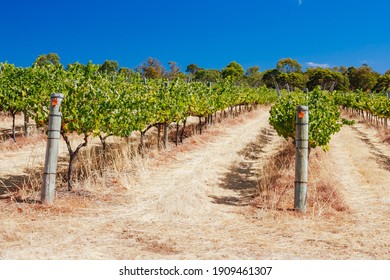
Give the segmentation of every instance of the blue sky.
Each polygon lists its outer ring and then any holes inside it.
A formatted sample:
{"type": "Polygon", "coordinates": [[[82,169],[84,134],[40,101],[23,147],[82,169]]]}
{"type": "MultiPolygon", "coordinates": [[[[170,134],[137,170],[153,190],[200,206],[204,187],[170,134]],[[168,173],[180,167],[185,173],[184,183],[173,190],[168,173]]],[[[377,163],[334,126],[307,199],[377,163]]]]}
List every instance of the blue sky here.
{"type": "Polygon", "coordinates": [[[261,71],[274,68],[279,59],[289,57],[296,59],[305,67],[310,65],[349,66],[359,67],[363,62],[382,74],[390,68],[390,1],[382,0],[361,1],[343,0],[249,0],[233,1],[201,0],[191,1],[167,0],[163,1],[153,0],[142,1],[124,0],[101,1],[97,0],[58,0],[54,1],[0,0],[0,61],[26,67],[32,64],[38,55],[54,52],[58,53],[64,65],[75,62],[86,63],[90,60],[98,65],[108,59],[117,61],[121,66],[133,68],[139,65],[149,57],[157,58],[167,66],[168,61],[176,61],[184,70],[188,64],[194,63],[203,68],[221,69],[232,61],[237,61],[245,68],[258,65],[261,71]]]}

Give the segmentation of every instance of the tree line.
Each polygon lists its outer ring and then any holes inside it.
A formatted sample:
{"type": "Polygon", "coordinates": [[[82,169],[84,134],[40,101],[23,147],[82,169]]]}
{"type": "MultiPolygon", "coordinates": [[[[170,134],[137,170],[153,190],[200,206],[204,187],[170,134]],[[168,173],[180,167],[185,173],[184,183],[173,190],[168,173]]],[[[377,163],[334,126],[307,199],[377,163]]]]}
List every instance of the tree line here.
{"type": "Polygon", "coordinates": [[[208,70],[201,68],[194,64],[190,64],[185,71],[194,79],[202,81],[207,80],[213,81],[230,76],[240,82],[245,83],[253,87],[265,85],[269,88],[273,88],[277,85],[282,88],[290,90],[298,89],[303,90],[307,88],[310,92],[319,86],[324,90],[355,91],[360,90],[366,92],[384,92],[390,88],[390,69],[383,76],[377,72],[373,71],[371,67],[365,64],[357,68],[352,66],[348,68],[344,66],[330,68],[312,67],[308,68],[304,71],[298,61],[290,58],[285,58],[278,61],[275,68],[260,72],[260,68],[256,66],[249,67],[245,72],[243,68],[238,62],[232,62],[220,71],[218,70],[208,70]]]}
{"type": "MultiPolygon", "coordinates": [[[[278,61],[275,68],[261,72],[259,66],[254,66],[250,67],[245,70],[240,64],[234,61],[229,63],[227,66],[221,69],[206,69],[194,64],[189,64],[184,71],[175,61],[168,61],[169,69],[166,69],[163,64],[158,59],[149,57],[142,64],[134,68],[119,67],[118,61],[107,60],[100,66],[99,71],[108,75],[112,75],[121,74],[129,77],[137,73],[148,79],[163,78],[171,80],[177,78],[189,81],[210,82],[215,82],[229,77],[233,79],[238,83],[243,83],[253,87],[258,87],[264,85],[270,88],[275,88],[276,84],[282,88],[303,90],[306,88],[311,91],[318,86],[325,90],[332,89],[342,91],[353,91],[360,90],[364,92],[384,92],[390,88],[390,69],[383,75],[374,71],[366,63],[357,68],[352,66],[350,67],[342,66],[330,68],[310,67],[303,71],[302,66],[297,60],[290,58],[283,58],[278,61]]],[[[41,66],[50,64],[61,65],[59,56],[53,52],[49,54],[39,56],[32,66],[41,66]]]]}

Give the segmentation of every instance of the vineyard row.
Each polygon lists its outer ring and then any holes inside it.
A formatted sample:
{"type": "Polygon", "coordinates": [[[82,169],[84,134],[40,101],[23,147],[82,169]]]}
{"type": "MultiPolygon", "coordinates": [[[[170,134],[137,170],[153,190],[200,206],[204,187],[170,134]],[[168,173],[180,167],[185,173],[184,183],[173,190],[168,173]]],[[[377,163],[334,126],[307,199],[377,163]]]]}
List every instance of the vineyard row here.
{"type": "Polygon", "coordinates": [[[277,97],[275,91],[264,87],[254,88],[239,84],[228,78],[217,83],[209,84],[198,82],[188,82],[178,79],[172,81],[164,80],[147,80],[138,75],[127,76],[121,75],[110,76],[98,72],[99,66],[90,63],[85,66],[80,64],[73,64],[67,70],[51,65],[45,67],[25,68],[17,68],[9,64],[1,64],[0,83],[0,110],[9,113],[15,118],[16,114],[22,112],[28,117],[34,119],[38,127],[46,127],[48,123],[50,99],[52,92],[59,92],[64,94],[64,99],[61,105],[62,123],[61,134],[66,143],[70,155],[68,178],[68,188],[72,188],[72,167],[75,159],[80,150],[87,145],[90,137],[99,137],[104,147],[105,139],[110,136],[129,137],[133,131],[139,131],[141,135],[139,150],[143,150],[145,133],[152,127],[164,127],[165,140],[167,137],[167,128],[172,122],[185,124],[189,116],[203,118],[210,122],[214,113],[227,110],[232,113],[239,108],[274,102],[277,97]],[[76,147],[71,146],[70,136],[73,132],[83,136],[84,142],[76,147]]]}

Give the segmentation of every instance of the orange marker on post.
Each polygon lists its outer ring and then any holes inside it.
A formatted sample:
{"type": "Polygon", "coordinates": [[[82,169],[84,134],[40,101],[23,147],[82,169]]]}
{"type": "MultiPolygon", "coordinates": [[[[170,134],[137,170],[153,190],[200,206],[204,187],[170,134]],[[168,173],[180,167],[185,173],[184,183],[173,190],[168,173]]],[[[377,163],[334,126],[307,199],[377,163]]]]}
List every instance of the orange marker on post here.
{"type": "Polygon", "coordinates": [[[53,98],[52,102],[52,106],[57,106],[58,105],[58,101],[57,98],[53,98]]]}

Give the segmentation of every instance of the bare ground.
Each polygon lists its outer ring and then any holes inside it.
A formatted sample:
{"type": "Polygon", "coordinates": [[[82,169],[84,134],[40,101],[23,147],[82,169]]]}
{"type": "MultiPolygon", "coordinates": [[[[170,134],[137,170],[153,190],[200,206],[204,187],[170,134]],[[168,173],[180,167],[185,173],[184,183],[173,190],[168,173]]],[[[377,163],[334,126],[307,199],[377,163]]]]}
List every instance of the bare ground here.
{"type": "Polygon", "coordinates": [[[361,252],[370,257],[375,258],[382,251],[381,258],[390,259],[390,152],[389,145],[383,143],[378,139],[376,130],[360,123],[350,127],[343,127],[341,132],[334,136],[332,141],[330,154],[335,168],[335,175],[340,180],[343,192],[352,211],[351,219],[353,223],[345,228],[344,235],[346,239],[350,236],[354,236],[358,237],[353,244],[357,253],[361,252]]]}
{"type": "Polygon", "coordinates": [[[261,169],[267,160],[274,155],[285,140],[278,137],[268,124],[268,109],[264,108],[232,124],[212,129],[198,139],[196,149],[183,147],[175,152],[164,152],[155,157],[140,161],[139,171],[133,179],[127,173],[112,180],[109,195],[106,190],[96,199],[83,194],[82,188],[75,194],[59,193],[56,205],[52,207],[0,200],[0,259],[7,259],[390,259],[390,230],[389,221],[390,197],[389,193],[390,179],[390,148],[376,140],[375,133],[359,124],[354,127],[346,127],[332,140],[331,150],[324,158],[324,166],[329,166],[340,179],[340,190],[351,210],[328,216],[311,213],[300,215],[290,211],[281,211],[257,208],[250,204],[256,193],[261,169]]]}

